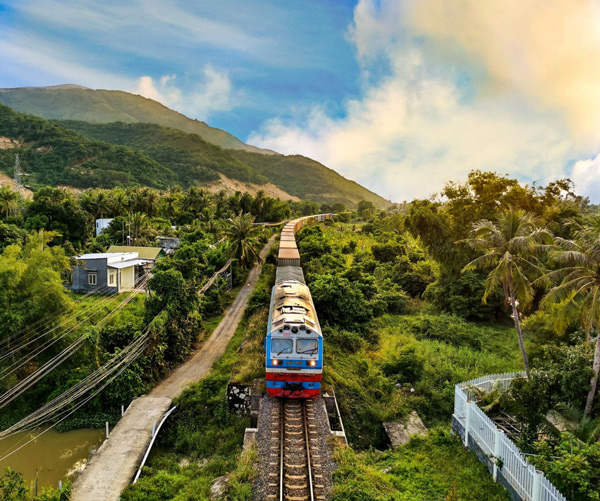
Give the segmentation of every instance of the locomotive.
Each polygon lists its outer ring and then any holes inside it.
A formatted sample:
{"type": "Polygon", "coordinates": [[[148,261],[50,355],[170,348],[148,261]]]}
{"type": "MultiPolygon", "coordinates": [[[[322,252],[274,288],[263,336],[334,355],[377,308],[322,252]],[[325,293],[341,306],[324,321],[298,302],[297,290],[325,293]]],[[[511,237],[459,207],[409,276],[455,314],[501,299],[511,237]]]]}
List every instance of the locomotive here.
{"type": "Polygon", "coordinates": [[[331,213],[298,219],[286,224],[281,235],[275,284],[272,290],[266,338],[264,343],[266,363],[266,388],[269,395],[274,397],[297,398],[316,398],[320,395],[323,363],[323,339],[317,315],[309,289],[306,285],[294,234],[308,221],[312,219],[320,221],[331,218],[331,213]]]}

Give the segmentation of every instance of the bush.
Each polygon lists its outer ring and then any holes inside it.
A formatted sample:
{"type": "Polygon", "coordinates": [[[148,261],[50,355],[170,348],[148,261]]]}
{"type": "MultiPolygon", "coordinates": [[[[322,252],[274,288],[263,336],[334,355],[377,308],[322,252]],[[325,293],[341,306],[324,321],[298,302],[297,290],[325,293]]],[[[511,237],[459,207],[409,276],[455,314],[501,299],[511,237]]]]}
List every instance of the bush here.
{"type": "Polygon", "coordinates": [[[415,384],[422,378],[425,365],[425,361],[422,355],[418,354],[414,346],[408,346],[383,364],[382,369],[383,373],[388,377],[392,378],[397,383],[410,383],[415,384]]]}
{"type": "Polygon", "coordinates": [[[357,284],[337,275],[324,275],[311,282],[311,293],[321,322],[351,330],[361,330],[365,323],[373,317],[372,312],[369,308],[362,292],[357,284]]]}
{"type": "Polygon", "coordinates": [[[407,317],[405,323],[407,330],[418,338],[431,339],[436,339],[457,346],[469,346],[477,350],[481,350],[485,338],[485,334],[482,330],[458,317],[449,315],[430,315],[420,314],[413,317],[407,317]]]}

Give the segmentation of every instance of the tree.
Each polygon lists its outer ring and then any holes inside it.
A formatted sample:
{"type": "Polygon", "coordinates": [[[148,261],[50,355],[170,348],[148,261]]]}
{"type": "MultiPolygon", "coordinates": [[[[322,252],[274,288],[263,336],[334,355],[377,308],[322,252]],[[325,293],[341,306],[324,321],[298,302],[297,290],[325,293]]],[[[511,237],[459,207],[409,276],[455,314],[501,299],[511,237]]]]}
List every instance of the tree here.
{"type": "Polygon", "coordinates": [[[259,256],[259,246],[260,244],[257,235],[261,228],[254,226],[254,217],[250,214],[240,214],[228,219],[230,224],[226,231],[229,240],[231,256],[238,259],[241,265],[245,266],[255,261],[259,256]]]}
{"type": "MultiPolygon", "coordinates": [[[[580,234],[579,242],[562,240],[558,241],[560,247],[551,257],[551,262],[559,264],[561,268],[548,274],[548,278],[562,277],[562,282],[550,290],[544,299],[542,304],[553,302],[559,303],[558,315],[555,324],[555,328],[558,332],[562,332],[575,322],[582,324],[589,340],[591,332],[598,331],[600,323],[600,236],[593,241],[589,241],[589,233],[580,234]]],[[[600,369],[600,335],[597,334],[594,353],[593,372],[585,408],[585,414],[590,415],[597,390],[600,369]]]]}
{"type": "Polygon", "coordinates": [[[358,204],[357,208],[359,217],[365,217],[369,216],[373,214],[375,210],[374,204],[373,203],[369,201],[361,200],[358,204]]]}
{"type": "Polygon", "coordinates": [[[318,279],[311,283],[311,294],[321,322],[326,323],[346,329],[359,329],[372,318],[372,313],[357,282],[351,282],[346,278],[336,275],[319,275],[318,279]]]}
{"type": "Polygon", "coordinates": [[[19,199],[19,194],[10,188],[9,186],[5,185],[0,188],[0,210],[6,214],[7,219],[13,211],[18,207],[19,199]]]}
{"type": "Polygon", "coordinates": [[[519,306],[525,307],[532,302],[534,295],[532,281],[527,275],[542,275],[541,265],[535,255],[545,248],[547,244],[553,243],[553,236],[546,228],[539,228],[535,217],[521,210],[515,210],[511,208],[501,214],[497,223],[484,219],[474,224],[470,237],[464,241],[474,248],[486,252],[463,267],[463,272],[478,269],[486,270],[491,269],[486,279],[483,299],[484,304],[490,295],[499,289],[503,291],[506,303],[510,306],[528,379],[530,373],[528,359],[524,344],[519,315],[519,306]]]}
{"type": "Polygon", "coordinates": [[[40,319],[58,312],[69,310],[71,301],[63,285],[63,279],[70,269],[69,261],[61,247],[49,247],[48,245],[55,237],[55,233],[41,231],[28,236],[26,244],[22,247],[18,245],[9,245],[0,256],[0,332],[4,335],[11,332],[16,332],[25,327],[32,325],[40,319]]]}
{"type": "Polygon", "coordinates": [[[149,239],[155,234],[149,222],[148,216],[144,213],[136,212],[129,218],[131,243],[135,245],[142,245],[147,244],[149,239]]]}

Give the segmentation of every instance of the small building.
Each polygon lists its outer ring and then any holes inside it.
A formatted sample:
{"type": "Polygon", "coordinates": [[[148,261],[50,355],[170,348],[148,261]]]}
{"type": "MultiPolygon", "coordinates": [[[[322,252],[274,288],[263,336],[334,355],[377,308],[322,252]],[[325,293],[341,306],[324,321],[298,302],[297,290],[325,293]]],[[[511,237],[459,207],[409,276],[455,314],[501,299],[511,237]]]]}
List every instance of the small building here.
{"type": "Polygon", "coordinates": [[[179,247],[181,240],[180,238],[159,236],[157,239],[159,247],[163,250],[164,253],[168,255],[174,253],[177,248],[179,247]]]}
{"type": "Polygon", "coordinates": [[[96,236],[98,236],[104,229],[108,228],[110,224],[113,220],[113,218],[105,218],[103,219],[96,219],[96,236]]]}
{"type": "Polygon", "coordinates": [[[144,259],[136,252],[108,252],[86,254],[76,257],[77,265],[72,272],[72,290],[82,292],[121,292],[133,290],[141,281],[153,263],[153,260],[144,259]]]}

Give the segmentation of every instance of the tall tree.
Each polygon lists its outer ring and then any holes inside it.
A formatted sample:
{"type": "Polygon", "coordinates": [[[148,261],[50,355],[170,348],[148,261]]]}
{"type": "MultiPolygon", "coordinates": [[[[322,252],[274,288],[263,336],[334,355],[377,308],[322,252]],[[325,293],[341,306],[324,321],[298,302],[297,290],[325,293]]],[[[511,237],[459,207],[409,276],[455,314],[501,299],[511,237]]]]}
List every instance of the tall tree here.
{"type": "Polygon", "coordinates": [[[20,198],[19,194],[10,187],[6,185],[0,188],[0,210],[5,213],[7,219],[13,211],[18,207],[19,199],[20,198]]]}
{"type": "Polygon", "coordinates": [[[512,313],[525,368],[528,378],[530,370],[519,317],[519,307],[524,308],[533,301],[534,293],[532,279],[543,275],[542,268],[536,255],[553,243],[553,236],[547,229],[539,227],[535,216],[520,210],[515,210],[511,208],[501,214],[496,223],[485,219],[474,224],[470,237],[464,241],[472,247],[485,253],[464,266],[463,272],[476,269],[490,270],[486,279],[483,300],[484,304],[491,294],[501,289],[504,294],[506,303],[512,308],[512,313]]]}
{"type": "Polygon", "coordinates": [[[238,259],[241,265],[245,266],[255,261],[259,256],[259,249],[260,243],[257,236],[259,231],[261,231],[259,227],[254,226],[254,217],[250,214],[240,214],[228,219],[230,224],[226,231],[230,246],[231,256],[238,259]]]}
{"type": "Polygon", "coordinates": [[[548,274],[548,278],[562,277],[561,283],[551,289],[543,300],[542,305],[552,302],[559,303],[558,315],[555,324],[555,329],[559,332],[563,332],[570,326],[578,322],[584,327],[589,341],[592,332],[597,332],[593,363],[593,372],[585,408],[585,416],[591,413],[597,389],[600,370],[600,336],[598,332],[600,321],[600,236],[590,241],[588,232],[578,234],[580,238],[577,242],[562,240],[558,242],[560,247],[551,257],[551,261],[561,266],[559,269],[548,274]]]}

